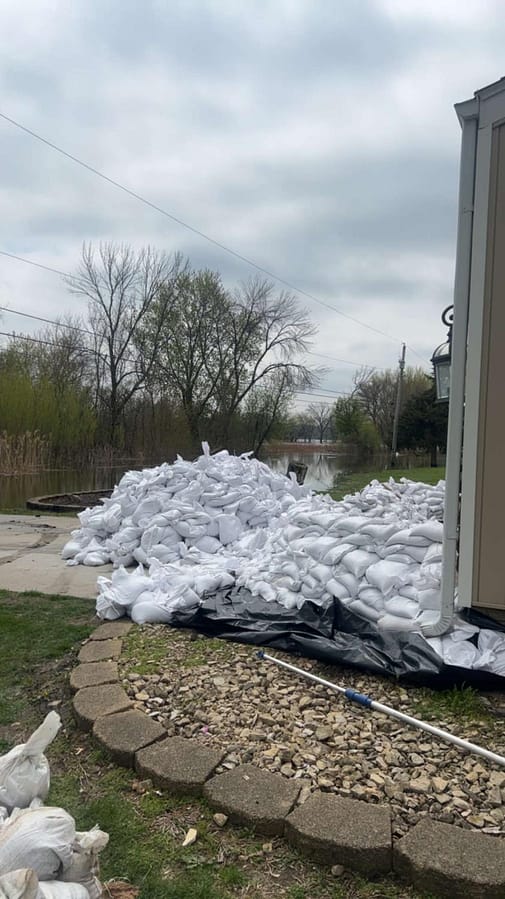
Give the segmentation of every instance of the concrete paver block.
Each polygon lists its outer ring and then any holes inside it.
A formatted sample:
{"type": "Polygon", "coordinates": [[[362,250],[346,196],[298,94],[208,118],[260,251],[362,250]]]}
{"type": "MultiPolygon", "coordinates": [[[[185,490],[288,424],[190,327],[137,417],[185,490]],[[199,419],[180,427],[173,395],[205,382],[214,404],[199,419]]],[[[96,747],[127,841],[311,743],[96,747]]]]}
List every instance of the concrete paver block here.
{"type": "Polygon", "coordinates": [[[74,714],[78,724],[84,731],[90,731],[98,718],[127,710],[132,707],[132,703],[123,688],[118,684],[106,684],[83,688],[76,693],[73,699],[74,714]]]}
{"type": "Polygon", "coordinates": [[[122,646],[122,640],[118,638],[112,639],[90,641],[83,646],[80,651],[78,657],[79,661],[85,663],[114,659],[118,659],[120,655],[122,646]]]}
{"type": "Polygon", "coordinates": [[[180,737],[172,737],[136,752],[135,769],[142,777],[149,777],[155,785],[181,795],[201,795],[203,785],[223,759],[225,751],[200,745],[195,741],[180,737]]]}
{"type": "Polygon", "coordinates": [[[126,636],[133,626],[132,622],[128,620],[119,620],[117,621],[111,621],[101,624],[90,636],[89,640],[97,640],[99,641],[126,636]]]}
{"type": "Polygon", "coordinates": [[[88,663],[78,665],[70,674],[70,685],[73,693],[83,688],[102,684],[113,683],[118,680],[118,667],[117,662],[109,661],[104,661],[100,662],[88,663]]]}
{"type": "Polygon", "coordinates": [[[392,842],[390,808],[361,801],[351,800],[327,793],[313,793],[309,799],[288,816],[285,826],[285,833],[289,842],[320,863],[331,865],[340,864],[349,869],[368,875],[390,872],[392,863],[392,842]]]}
{"type": "Polygon", "coordinates": [[[395,873],[418,889],[449,899],[460,897],[467,899],[503,899],[505,895],[505,842],[495,837],[424,818],[404,837],[394,845],[393,862],[395,873]]]}
{"type": "Polygon", "coordinates": [[[297,782],[250,765],[241,765],[213,778],[204,785],[204,795],[211,805],[227,815],[231,821],[251,827],[258,832],[269,835],[282,835],[285,819],[293,807],[300,791],[300,786],[297,782]]]}
{"type": "Polygon", "coordinates": [[[97,719],[93,727],[93,735],[110,754],[118,764],[128,767],[134,767],[135,753],[139,750],[163,738],[166,734],[165,729],[143,712],[133,709],[128,711],[122,712],[97,719]]]}
{"type": "MultiPolygon", "coordinates": [[[[58,553],[51,551],[32,550],[32,551],[18,555],[13,561],[0,565],[0,588],[16,592],[35,591],[46,594],[70,596],[96,600],[97,592],[97,568],[84,566],[67,566],[58,553]]],[[[110,576],[113,570],[112,565],[100,566],[99,575],[110,576]]]]}

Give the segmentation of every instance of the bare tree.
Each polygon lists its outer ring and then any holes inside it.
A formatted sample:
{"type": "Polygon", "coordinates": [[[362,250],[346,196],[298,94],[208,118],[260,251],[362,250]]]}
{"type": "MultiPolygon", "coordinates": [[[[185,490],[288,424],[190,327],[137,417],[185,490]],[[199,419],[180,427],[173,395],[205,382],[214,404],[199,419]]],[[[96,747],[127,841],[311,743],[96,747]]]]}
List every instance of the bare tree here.
{"type": "Polygon", "coordinates": [[[125,244],[101,243],[97,251],[91,244],[83,246],[81,263],[75,275],[66,280],[71,293],[88,298],[88,321],[93,334],[91,345],[94,360],[97,400],[108,421],[109,439],[113,445],[118,442],[121,417],[129,401],[143,386],[152,369],[158,349],[160,333],[152,330],[148,347],[142,343],[142,324],[156,300],[160,298],[161,288],[178,273],[182,265],[181,256],[172,257],[148,247],[137,251],[125,244]]]}
{"type": "Polygon", "coordinates": [[[275,295],[272,284],[258,280],[251,281],[231,295],[224,288],[218,274],[209,271],[197,272],[186,270],[172,281],[167,291],[169,297],[162,295],[148,318],[143,340],[149,345],[151,329],[162,335],[156,359],[155,372],[160,384],[173,389],[186,414],[192,437],[195,443],[209,434],[209,428],[218,436],[219,442],[227,444],[233,418],[251,392],[261,385],[282,385],[281,396],[315,383],[316,374],[297,361],[296,356],[305,351],[315,330],[303,310],[299,309],[293,297],[285,293],[275,295]]]}
{"type": "Polygon", "coordinates": [[[320,444],[322,444],[326,434],[331,427],[333,415],[333,408],[331,405],[324,403],[312,403],[307,406],[306,413],[307,417],[312,421],[317,433],[320,444]]]}

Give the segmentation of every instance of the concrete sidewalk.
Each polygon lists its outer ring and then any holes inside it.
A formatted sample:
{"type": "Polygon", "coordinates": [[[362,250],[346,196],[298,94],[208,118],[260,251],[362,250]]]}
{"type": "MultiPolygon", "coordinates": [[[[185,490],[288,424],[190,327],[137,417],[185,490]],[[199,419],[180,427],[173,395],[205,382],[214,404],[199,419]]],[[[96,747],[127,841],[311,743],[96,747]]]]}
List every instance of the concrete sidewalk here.
{"type": "Polygon", "coordinates": [[[97,594],[96,584],[98,575],[111,575],[112,565],[91,568],[82,566],[68,566],[61,558],[61,549],[70,536],[70,532],[80,526],[77,517],[55,516],[0,515],[0,589],[18,592],[35,591],[47,594],[56,594],[95,599],[97,594]]]}

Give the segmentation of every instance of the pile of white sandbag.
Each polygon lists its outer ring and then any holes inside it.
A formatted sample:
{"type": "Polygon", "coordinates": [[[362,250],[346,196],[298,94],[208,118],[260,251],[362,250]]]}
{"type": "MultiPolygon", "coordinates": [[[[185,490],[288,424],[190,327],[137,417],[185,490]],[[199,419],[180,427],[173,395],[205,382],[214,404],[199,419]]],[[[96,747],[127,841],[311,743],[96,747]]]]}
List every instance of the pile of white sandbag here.
{"type": "Polygon", "coordinates": [[[50,768],[44,752],[61,727],[61,720],[56,712],[50,712],[44,721],[25,744],[18,745],[0,759],[0,899],[101,899],[103,892],[99,877],[98,853],[107,845],[108,835],[97,827],[88,832],[77,832],[74,818],[61,808],[42,805],[50,786],[50,768]]]}
{"type": "Polygon", "coordinates": [[[203,444],[204,454],[193,463],[179,457],[173,465],[165,463],[155,468],[128,472],[101,506],[79,513],[81,527],[63,549],[62,556],[70,564],[101,565],[111,561],[116,567],[150,563],[154,558],[163,563],[170,563],[184,557],[190,548],[210,556],[235,541],[247,530],[268,527],[298,498],[306,495],[310,491],[292,480],[275,473],[264,464],[245,455],[236,458],[223,451],[211,456],[208,445],[203,444]]]}
{"type": "MultiPolygon", "coordinates": [[[[438,615],[441,589],[444,481],[433,486],[404,479],[373,483],[338,503],[327,496],[316,495],[247,455],[233,458],[225,450],[212,456],[204,443],[204,454],[193,463],[182,460],[139,472],[128,472],[104,504],[80,514],[81,526],[62,551],[69,564],[99,565],[112,560],[117,569],[110,578],[98,577],[97,614],[106,620],[128,615],[137,623],[173,621],[177,611],[196,608],[206,594],[231,586],[245,587],[254,595],[296,610],[308,601],[322,606],[335,598],[362,617],[387,630],[418,630],[438,615]],[[130,574],[125,567],[138,563],[130,574]]],[[[499,633],[479,631],[457,619],[449,634],[428,640],[446,663],[505,673],[505,638],[499,633]]]]}

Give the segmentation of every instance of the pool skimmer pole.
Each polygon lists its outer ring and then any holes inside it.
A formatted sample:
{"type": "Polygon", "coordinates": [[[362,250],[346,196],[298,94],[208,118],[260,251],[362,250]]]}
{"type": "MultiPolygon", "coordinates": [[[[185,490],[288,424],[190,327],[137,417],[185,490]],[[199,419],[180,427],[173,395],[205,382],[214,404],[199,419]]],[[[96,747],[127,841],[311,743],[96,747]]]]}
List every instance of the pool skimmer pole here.
{"type": "Polygon", "coordinates": [[[270,655],[261,650],[257,652],[257,657],[262,660],[266,660],[316,683],[322,685],[331,690],[342,694],[349,700],[368,709],[385,714],[413,727],[420,729],[440,739],[453,744],[462,750],[478,755],[497,765],[505,766],[505,757],[497,754],[414,717],[394,709],[352,689],[340,686],[270,655]]]}

